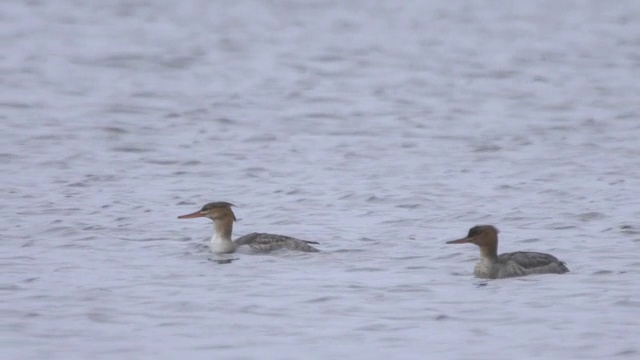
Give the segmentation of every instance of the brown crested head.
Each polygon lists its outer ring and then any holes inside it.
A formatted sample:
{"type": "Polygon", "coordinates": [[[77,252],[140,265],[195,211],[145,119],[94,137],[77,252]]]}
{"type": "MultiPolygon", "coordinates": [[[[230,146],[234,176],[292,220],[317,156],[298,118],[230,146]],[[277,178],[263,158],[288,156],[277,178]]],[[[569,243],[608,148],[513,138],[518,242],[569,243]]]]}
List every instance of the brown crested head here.
{"type": "Polygon", "coordinates": [[[478,246],[483,247],[496,247],[498,240],[498,230],[495,226],[489,225],[477,225],[469,229],[466,237],[460,239],[446,242],[447,244],[451,244],[472,243],[478,246]]]}
{"type": "Polygon", "coordinates": [[[236,217],[231,208],[234,205],[228,202],[220,201],[218,202],[212,202],[205,205],[199,210],[193,213],[184,215],[178,217],[178,219],[186,219],[202,217],[206,217],[214,221],[220,220],[224,220],[228,219],[232,221],[236,221],[236,217]]]}

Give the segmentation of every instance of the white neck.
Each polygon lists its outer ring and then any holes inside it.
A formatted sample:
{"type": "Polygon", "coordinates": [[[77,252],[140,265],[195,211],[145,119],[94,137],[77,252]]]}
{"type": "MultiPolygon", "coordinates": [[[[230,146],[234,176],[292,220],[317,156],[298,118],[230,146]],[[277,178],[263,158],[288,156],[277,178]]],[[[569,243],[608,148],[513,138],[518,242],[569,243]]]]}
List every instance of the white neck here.
{"type": "Polygon", "coordinates": [[[209,246],[214,253],[230,253],[234,252],[236,248],[236,244],[232,241],[230,231],[220,231],[221,226],[217,226],[214,222],[214,233],[211,238],[209,246]]]}

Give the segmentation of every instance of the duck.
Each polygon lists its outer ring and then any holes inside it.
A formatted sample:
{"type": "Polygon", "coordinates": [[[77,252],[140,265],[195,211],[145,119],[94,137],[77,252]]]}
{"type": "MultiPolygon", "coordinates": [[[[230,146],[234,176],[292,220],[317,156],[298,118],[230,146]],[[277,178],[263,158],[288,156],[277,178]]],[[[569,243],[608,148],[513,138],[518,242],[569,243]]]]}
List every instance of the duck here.
{"type": "Polygon", "coordinates": [[[201,209],[192,213],[178,216],[178,219],[188,219],[204,217],[213,221],[213,225],[214,231],[209,243],[209,246],[212,252],[220,254],[232,253],[242,246],[247,246],[257,252],[270,252],[275,250],[284,249],[306,252],[316,252],[320,251],[311,245],[319,242],[303,240],[288,236],[264,233],[250,233],[234,240],[232,238],[233,224],[237,219],[232,209],[235,205],[225,201],[218,201],[205,204],[201,209]]]}
{"type": "Polygon", "coordinates": [[[480,260],[475,267],[474,272],[475,277],[485,279],[497,279],[515,277],[537,274],[563,274],[569,272],[569,270],[565,263],[559,260],[554,256],[549,254],[537,252],[524,252],[522,251],[497,254],[499,229],[492,225],[477,225],[470,228],[466,237],[459,239],[445,242],[448,244],[458,244],[471,243],[477,245],[480,249],[480,260]]]}

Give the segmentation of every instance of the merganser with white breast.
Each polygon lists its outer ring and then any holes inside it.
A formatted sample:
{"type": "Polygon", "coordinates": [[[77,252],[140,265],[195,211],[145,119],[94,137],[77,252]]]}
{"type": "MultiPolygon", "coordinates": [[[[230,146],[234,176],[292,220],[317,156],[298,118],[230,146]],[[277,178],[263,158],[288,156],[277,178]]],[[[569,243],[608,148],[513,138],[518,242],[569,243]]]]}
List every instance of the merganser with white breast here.
{"type": "Polygon", "coordinates": [[[498,237],[498,229],[491,225],[478,225],[473,227],[469,230],[468,235],[464,238],[447,242],[447,244],[451,244],[472,243],[480,247],[481,256],[480,261],[475,267],[474,274],[477,278],[495,279],[522,276],[534,274],[562,274],[570,271],[563,262],[549,254],[534,252],[514,252],[497,255],[498,237]]]}
{"type": "Polygon", "coordinates": [[[210,242],[210,247],[213,252],[218,253],[234,253],[239,246],[247,245],[254,250],[263,252],[267,252],[280,249],[288,249],[306,252],[318,252],[318,250],[309,244],[319,244],[316,242],[302,240],[286,236],[262,233],[252,233],[241,237],[233,241],[232,236],[233,222],[237,220],[231,208],[234,204],[222,201],[219,202],[212,202],[205,205],[200,210],[190,214],[179,216],[178,219],[186,219],[202,217],[206,217],[212,220],[214,224],[214,233],[210,242]]]}

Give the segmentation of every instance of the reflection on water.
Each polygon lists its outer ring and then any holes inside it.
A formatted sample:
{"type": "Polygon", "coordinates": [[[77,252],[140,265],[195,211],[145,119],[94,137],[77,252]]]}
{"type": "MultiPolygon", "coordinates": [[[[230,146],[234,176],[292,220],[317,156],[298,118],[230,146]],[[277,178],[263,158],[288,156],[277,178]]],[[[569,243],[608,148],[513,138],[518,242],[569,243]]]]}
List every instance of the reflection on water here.
{"type": "Polygon", "coordinates": [[[233,262],[234,261],[239,260],[239,258],[221,259],[217,259],[209,258],[208,260],[212,262],[214,262],[220,264],[229,264],[233,262]]]}

